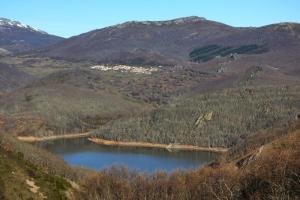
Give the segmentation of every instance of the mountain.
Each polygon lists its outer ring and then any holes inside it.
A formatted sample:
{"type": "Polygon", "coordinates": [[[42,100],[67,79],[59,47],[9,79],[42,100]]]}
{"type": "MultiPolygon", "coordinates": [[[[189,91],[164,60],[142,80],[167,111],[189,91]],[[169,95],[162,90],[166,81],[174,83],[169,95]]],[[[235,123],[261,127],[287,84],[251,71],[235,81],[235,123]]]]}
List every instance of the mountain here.
{"type": "Polygon", "coordinates": [[[201,41],[204,38],[218,38],[224,35],[232,34],[237,31],[229,26],[215,22],[210,21],[197,17],[189,17],[166,21],[161,21],[153,22],[149,21],[141,22],[134,21],[109,27],[102,29],[96,30],[76,36],[43,51],[42,54],[53,57],[59,57],[73,59],[88,59],[106,63],[132,63],[155,64],[168,64],[173,65],[180,60],[185,60],[187,53],[197,46],[196,43],[201,41]]]}
{"type": "MultiPolygon", "coordinates": [[[[40,55],[65,59],[82,60],[92,60],[101,63],[141,64],[146,65],[193,65],[200,62],[192,56],[196,49],[201,51],[205,54],[209,54],[212,59],[204,60],[206,62],[211,60],[216,57],[224,57],[229,56],[233,53],[244,55],[274,55],[273,53],[278,53],[298,57],[295,52],[299,52],[300,46],[300,25],[295,23],[284,23],[255,28],[251,27],[245,28],[235,27],[198,17],[188,17],[165,21],[145,21],[143,22],[133,21],[93,31],[76,36],[56,44],[39,52],[40,55]],[[207,48],[212,46],[218,47],[210,52],[207,48]]],[[[278,57],[278,54],[274,57],[278,57]]]]}
{"type": "Polygon", "coordinates": [[[56,36],[50,35],[43,31],[34,28],[28,25],[23,24],[17,21],[13,21],[5,18],[0,18],[0,55],[12,53],[17,53],[30,50],[39,48],[54,44],[63,40],[63,38],[56,36]]]}

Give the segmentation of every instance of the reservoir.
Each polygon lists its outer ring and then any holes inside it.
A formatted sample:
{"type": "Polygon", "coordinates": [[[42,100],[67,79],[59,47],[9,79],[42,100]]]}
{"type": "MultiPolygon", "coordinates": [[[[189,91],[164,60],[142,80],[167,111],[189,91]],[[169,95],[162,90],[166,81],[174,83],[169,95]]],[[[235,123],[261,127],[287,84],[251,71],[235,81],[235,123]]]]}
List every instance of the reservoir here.
{"type": "Polygon", "coordinates": [[[69,164],[73,166],[78,166],[96,170],[100,170],[114,166],[125,166],[132,170],[136,170],[148,173],[152,173],[159,170],[170,172],[177,169],[192,169],[201,167],[214,161],[220,154],[211,152],[195,151],[168,151],[167,149],[153,148],[129,147],[108,146],[96,144],[89,141],[85,138],[77,138],[75,139],[63,139],[48,141],[46,141],[35,143],[40,147],[45,149],[57,155],[63,159],[69,164]]]}

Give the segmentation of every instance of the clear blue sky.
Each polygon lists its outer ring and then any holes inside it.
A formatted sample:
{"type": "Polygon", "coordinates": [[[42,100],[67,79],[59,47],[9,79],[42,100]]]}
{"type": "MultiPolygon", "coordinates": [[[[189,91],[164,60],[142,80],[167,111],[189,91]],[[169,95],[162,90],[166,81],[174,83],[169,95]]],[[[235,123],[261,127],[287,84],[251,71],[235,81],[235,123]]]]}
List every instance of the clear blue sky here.
{"type": "Polygon", "coordinates": [[[162,20],[195,15],[221,22],[234,26],[260,26],[273,23],[282,22],[300,22],[300,0],[0,0],[0,17],[3,17],[20,21],[24,23],[43,30],[49,33],[67,37],[75,35],[95,29],[133,20],[162,20]]]}

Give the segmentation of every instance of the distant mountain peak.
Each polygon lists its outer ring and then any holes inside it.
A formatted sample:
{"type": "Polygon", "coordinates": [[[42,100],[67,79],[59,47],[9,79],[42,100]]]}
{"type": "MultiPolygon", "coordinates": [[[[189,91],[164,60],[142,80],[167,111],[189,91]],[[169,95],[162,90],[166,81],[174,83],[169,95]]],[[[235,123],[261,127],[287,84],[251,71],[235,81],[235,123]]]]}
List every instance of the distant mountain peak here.
{"type": "Polygon", "coordinates": [[[278,27],[289,30],[297,29],[297,28],[299,29],[300,28],[300,24],[291,22],[282,22],[284,23],[280,23],[275,26],[278,27]]]}
{"type": "Polygon", "coordinates": [[[160,21],[132,21],[126,22],[115,26],[113,27],[122,28],[132,25],[136,25],[140,24],[145,25],[154,25],[158,26],[169,25],[178,25],[188,23],[192,23],[201,21],[205,21],[206,19],[202,17],[194,16],[189,16],[191,17],[186,17],[178,18],[170,20],[160,21]]]}
{"type": "Polygon", "coordinates": [[[202,21],[207,20],[207,19],[203,17],[194,16],[190,16],[188,17],[184,17],[171,20],[169,20],[169,21],[177,23],[192,22],[202,21]]]}
{"type": "Polygon", "coordinates": [[[12,54],[17,53],[28,51],[35,49],[52,45],[58,42],[63,40],[63,38],[53,35],[51,35],[45,32],[27,25],[20,22],[0,17],[0,55],[6,55],[12,53],[12,54]]]}
{"type": "Polygon", "coordinates": [[[47,34],[47,33],[38,29],[34,28],[30,26],[17,21],[15,21],[8,19],[4,18],[0,18],[0,27],[8,29],[13,28],[25,29],[29,31],[36,32],[38,32],[42,34],[47,34]]]}

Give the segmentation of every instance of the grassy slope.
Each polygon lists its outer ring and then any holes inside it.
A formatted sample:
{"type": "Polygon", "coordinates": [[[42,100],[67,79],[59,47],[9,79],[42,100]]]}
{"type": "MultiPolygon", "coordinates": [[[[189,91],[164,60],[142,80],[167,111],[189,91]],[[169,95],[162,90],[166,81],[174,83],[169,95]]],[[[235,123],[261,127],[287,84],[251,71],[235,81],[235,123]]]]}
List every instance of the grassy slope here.
{"type": "Polygon", "coordinates": [[[8,143],[4,142],[1,135],[0,142],[0,199],[10,200],[27,199],[42,199],[42,196],[44,196],[48,199],[67,199],[66,195],[66,191],[70,188],[70,184],[64,179],[58,176],[51,175],[45,172],[40,168],[36,165],[31,162],[24,159],[24,154],[20,152],[15,151],[12,146],[8,143]],[[28,181],[33,181],[36,186],[39,187],[38,191],[35,193],[30,190],[31,186],[30,186],[25,182],[28,181]]]}
{"type": "Polygon", "coordinates": [[[264,129],[292,118],[300,111],[300,105],[298,100],[300,97],[300,87],[259,87],[256,88],[227,89],[221,92],[195,96],[188,99],[182,99],[174,103],[146,114],[124,120],[119,120],[98,131],[95,131],[95,135],[104,139],[108,139],[126,141],[141,141],[159,143],[172,143],[191,144],[203,146],[223,146],[228,147],[234,145],[249,134],[261,129],[264,129]],[[211,114],[211,119],[204,118],[211,114]]]}

